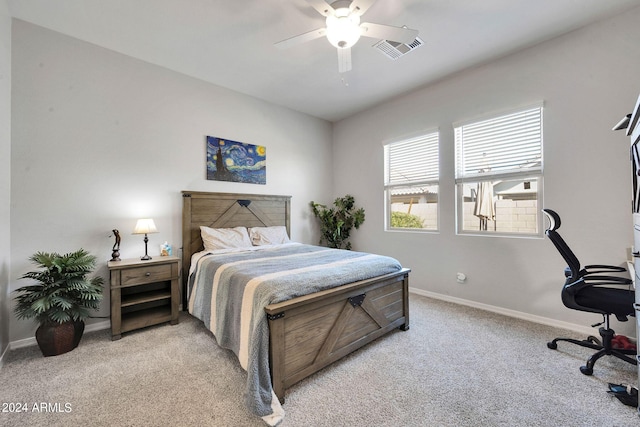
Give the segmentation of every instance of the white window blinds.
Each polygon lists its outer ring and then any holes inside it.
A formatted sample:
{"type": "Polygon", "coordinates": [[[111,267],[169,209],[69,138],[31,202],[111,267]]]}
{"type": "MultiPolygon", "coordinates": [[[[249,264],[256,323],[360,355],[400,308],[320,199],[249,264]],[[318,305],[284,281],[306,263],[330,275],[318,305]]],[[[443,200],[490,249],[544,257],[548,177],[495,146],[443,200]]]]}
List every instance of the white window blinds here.
{"type": "Polygon", "coordinates": [[[435,182],[439,179],[439,161],[438,132],[434,132],[426,135],[389,144],[385,146],[385,162],[387,166],[385,176],[385,184],[390,185],[435,182]]]}
{"type": "Polygon", "coordinates": [[[454,127],[457,157],[456,180],[489,174],[494,175],[505,175],[538,172],[542,171],[542,106],[495,118],[454,127]]]}

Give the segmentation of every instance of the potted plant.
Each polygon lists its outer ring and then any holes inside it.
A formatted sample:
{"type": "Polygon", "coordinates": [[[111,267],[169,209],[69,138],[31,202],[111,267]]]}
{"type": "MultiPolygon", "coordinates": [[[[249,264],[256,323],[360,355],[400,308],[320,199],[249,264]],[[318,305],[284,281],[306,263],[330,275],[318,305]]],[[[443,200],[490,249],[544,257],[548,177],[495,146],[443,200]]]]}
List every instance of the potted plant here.
{"type": "Polygon", "coordinates": [[[63,255],[57,253],[37,252],[29,258],[32,263],[38,266],[41,270],[25,273],[20,279],[33,279],[38,283],[25,286],[17,289],[15,312],[19,319],[34,319],[40,324],[35,335],[39,346],[44,356],[52,356],[65,353],[77,347],[84,331],[84,321],[89,315],[89,310],[98,308],[102,299],[103,277],[97,276],[91,279],[86,277],[95,269],[96,258],[83,249],[63,255]]]}
{"type": "Polygon", "coordinates": [[[350,195],[334,199],[333,208],[328,208],[327,206],[313,202],[310,203],[315,217],[320,220],[321,232],[320,244],[326,242],[328,247],[342,249],[344,244],[344,249],[351,250],[351,243],[348,241],[352,227],[358,229],[365,219],[365,212],[363,208],[356,208],[355,204],[354,197],[350,195]]]}

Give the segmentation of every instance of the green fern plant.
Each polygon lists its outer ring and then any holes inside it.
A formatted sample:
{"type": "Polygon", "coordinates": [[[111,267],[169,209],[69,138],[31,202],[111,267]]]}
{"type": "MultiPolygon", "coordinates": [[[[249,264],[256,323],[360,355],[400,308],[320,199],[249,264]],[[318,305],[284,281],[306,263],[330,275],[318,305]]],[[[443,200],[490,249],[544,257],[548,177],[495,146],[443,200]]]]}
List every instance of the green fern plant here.
{"type": "Polygon", "coordinates": [[[89,310],[98,309],[103,296],[103,277],[97,276],[91,279],[86,277],[95,269],[96,257],[82,249],[62,255],[57,253],[37,252],[28,259],[39,267],[39,271],[31,271],[23,275],[20,279],[32,279],[39,283],[17,288],[16,305],[14,311],[19,319],[34,319],[41,324],[48,323],[57,323],[61,324],[70,321],[82,321],[89,317],[89,310]]]}
{"type": "Polygon", "coordinates": [[[354,197],[349,195],[335,199],[333,208],[311,201],[311,205],[314,215],[320,221],[321,233],[320,244],[326,242],[328,247],[342,249],[344,244],[344,249],[351,250],[351,242],[348,241],[352,227],[358,229],[365,219],[365,212],[363,208],[356,208],[355,204],[354,197]]]}

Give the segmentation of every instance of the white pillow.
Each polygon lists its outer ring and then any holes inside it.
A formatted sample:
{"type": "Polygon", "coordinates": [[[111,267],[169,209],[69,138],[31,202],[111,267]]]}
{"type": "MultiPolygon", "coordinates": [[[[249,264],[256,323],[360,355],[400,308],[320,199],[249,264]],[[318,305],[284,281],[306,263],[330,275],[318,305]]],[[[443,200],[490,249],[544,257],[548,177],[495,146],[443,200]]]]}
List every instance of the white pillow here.
{"type": "Polygon", "coordinates": [[[246,227],[224,228],[211,228],[204,226],[200,226],[204,249],[208,251],[212,251],[222,249],[236,248],[251,247],[252,245],[246,227]]]}
{"type": "Polygon", "coordinates": [[[255,227],[249,228],[249,234],[252,244],[256,246],[276,244],[282,244],[290,242],[285,226],[272,226],[268,227],[255,227]]]}

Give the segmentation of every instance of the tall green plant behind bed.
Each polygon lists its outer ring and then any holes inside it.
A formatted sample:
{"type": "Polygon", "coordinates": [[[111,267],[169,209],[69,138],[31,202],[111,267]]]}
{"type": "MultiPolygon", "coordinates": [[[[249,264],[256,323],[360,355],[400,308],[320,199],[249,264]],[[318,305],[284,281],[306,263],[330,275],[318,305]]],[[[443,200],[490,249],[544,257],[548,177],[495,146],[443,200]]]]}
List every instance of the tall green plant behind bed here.
{"type": "Polygon", "coordinates": [[[351,244],[348,240],[352,228],[358,229],[365,219],[365,212],[363,208],[356,208],[354,197],[350,195],[336,198],[333,204],[335,207],[330,208],[325,205],[313,202],[310,203],[315,217],[320,220],[321,233],[320,244],[326,243],[328,247],[349,250],[352,248],[351,244]]]}

